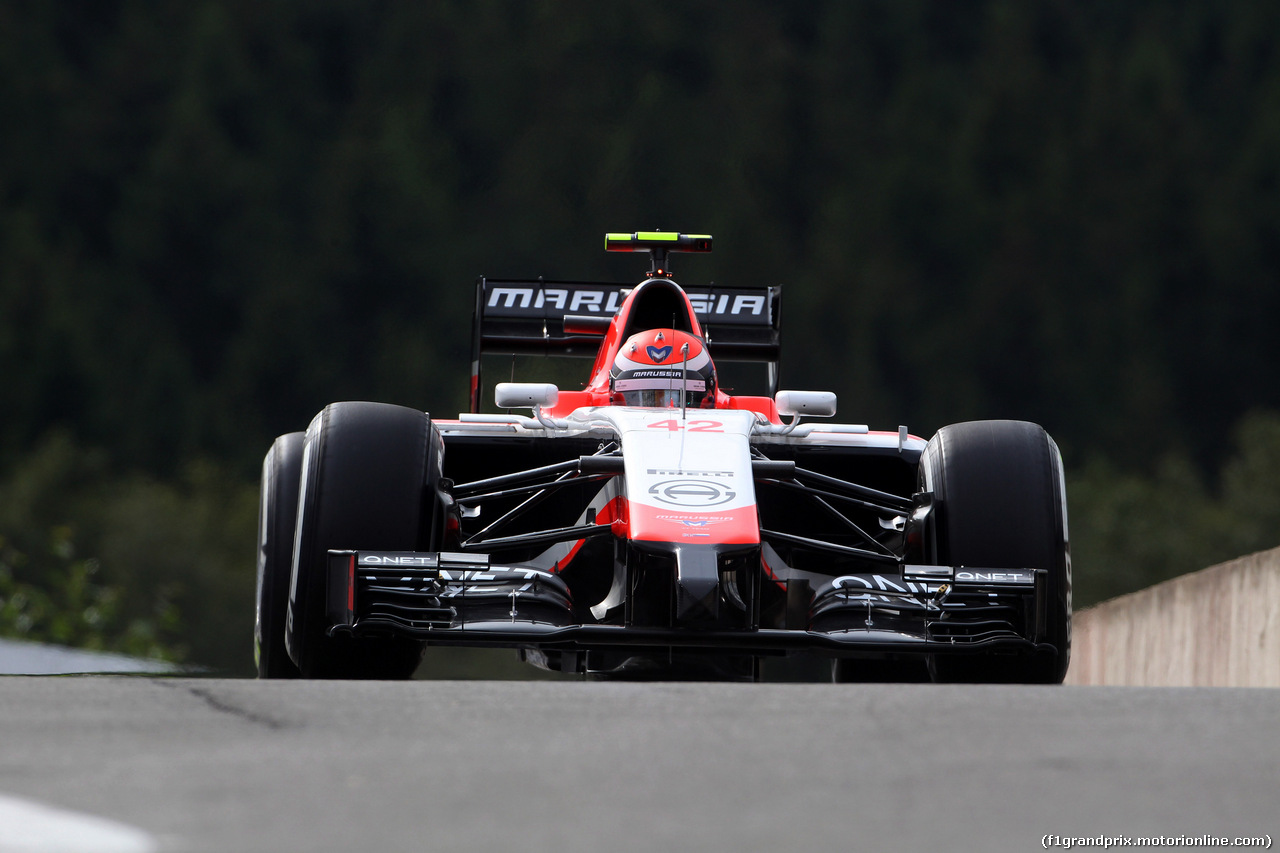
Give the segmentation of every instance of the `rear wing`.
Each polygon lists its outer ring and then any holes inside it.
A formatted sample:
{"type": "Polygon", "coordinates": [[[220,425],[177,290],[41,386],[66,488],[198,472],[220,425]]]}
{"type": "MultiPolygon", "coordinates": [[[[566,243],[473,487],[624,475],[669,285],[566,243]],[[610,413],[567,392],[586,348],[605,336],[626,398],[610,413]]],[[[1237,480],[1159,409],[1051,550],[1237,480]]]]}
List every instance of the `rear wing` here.
{"type": "MultiPolygon", "coordinates": [[[[477,280],[472,340],[470,411],[480,412],[481,356],[488,354],[563,356],[595,358],[608,323],[634,285],[614,283],[493,279],[482,277],[477,280]]],[[[689,297],[715,361],[765,363],[768,367],[769,394],[776,394],[781,344],[780,333],[781,287],[749,288],[712,287],[681,287],[689,297]]]]}

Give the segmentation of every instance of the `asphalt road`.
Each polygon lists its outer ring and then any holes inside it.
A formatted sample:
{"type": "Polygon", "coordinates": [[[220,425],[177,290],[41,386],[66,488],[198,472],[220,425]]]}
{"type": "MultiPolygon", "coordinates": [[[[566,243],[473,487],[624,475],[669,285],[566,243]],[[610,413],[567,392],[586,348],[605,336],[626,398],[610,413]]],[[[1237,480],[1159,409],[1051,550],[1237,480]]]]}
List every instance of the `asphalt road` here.
{"type": "MultiPolygon", "coordinates": [[[[290,682],[101,676],[0,678],[0,794],[136,827],[157,851],[488,851],[1041,850],[1044,835],[1280,836],[1280,690],[779,684],[623,684],[567,682],[290,682]]],[[[6,845],[0,807],[0,851],[59,850],[54,842],[6,845]]]]}

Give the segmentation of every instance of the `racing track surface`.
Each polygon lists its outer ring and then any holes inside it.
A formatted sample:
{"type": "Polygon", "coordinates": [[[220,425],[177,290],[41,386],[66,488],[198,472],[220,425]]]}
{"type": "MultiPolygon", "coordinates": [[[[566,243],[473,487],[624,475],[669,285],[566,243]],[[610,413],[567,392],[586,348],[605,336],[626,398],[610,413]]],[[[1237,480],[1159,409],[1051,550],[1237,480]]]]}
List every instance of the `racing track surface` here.
{"type": "Polygon", "coordinates": [[[0,794],[122,822],[147,832],[161,851],[509,850],[513,851],[1034,850],[1044,835],[1280,835],[1280,690],[1234,689],[775,684],[752,685],[549,682],[291,682],[102,676],[0,678],[0,794]]]}

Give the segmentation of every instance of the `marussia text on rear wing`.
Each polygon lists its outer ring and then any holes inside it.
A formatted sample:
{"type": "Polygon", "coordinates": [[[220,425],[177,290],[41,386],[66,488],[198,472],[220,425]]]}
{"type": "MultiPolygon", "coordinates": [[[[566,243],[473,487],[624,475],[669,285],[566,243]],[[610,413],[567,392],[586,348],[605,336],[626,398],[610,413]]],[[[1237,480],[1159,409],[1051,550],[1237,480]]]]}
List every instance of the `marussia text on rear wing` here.
{"type": "MultiPolygon", "coordinates": [[[[481,357],[486,354],[595,357],[606,327],[634,285],[629,284],[528,279],[493,279],[482,277],[477,280],[472,340],[470,411],[480,412],[481,357]]],[[[768,366],[769,394],[776,394],[781,344],[781,287],[729,288],[713,286],[684,286],[716,362],[762,362],[768,366]]]]}

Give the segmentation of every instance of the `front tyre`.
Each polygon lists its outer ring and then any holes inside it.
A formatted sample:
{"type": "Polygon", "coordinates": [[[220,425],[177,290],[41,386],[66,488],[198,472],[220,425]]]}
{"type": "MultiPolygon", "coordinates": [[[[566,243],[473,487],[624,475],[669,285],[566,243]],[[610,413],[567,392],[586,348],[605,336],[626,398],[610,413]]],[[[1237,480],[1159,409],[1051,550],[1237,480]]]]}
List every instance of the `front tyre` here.
{"type": "Polygon", "coordinates": [[[1062,683],[1069,661],[1071,631],[1071,566],[1063,469],[1058,447],[1039,425],[1018,421],[976,421],[944,427],[929,441],[921,461],[922,489],[934,494],[933,561],[939,565],[997,568],[1048,569],[1046,642],[1054,647],[1056,654],[1017,655],[933,656],[931,673],[937,681],[1062,683]]]}
{"type": "Polygon", "coordinates": [[[410,678],[421,659],[424,643],[399,637],[357,638],[328,636],[326,620],[326,557],[329,550],[435,551],[443,523],[442,499],[439,490],[443,444],[429,417],[422,412],[393,405],[365,402],[332,403],[317,415],[306,432],[299,502],[298,536],[295,545],[286,638],[290,654],[304,677],[347,678],[410,678]]]}
{"type": "Polygon", "coordinates": [[[256,612],[254,644],[255,660],[258,678],[296,678],[301,673],[288,655],[285,643],[285,626],[292,569],[292,558],[305,433],[297,432],[278,437],[264,459],[261,482],[257,563],[256,612]]]}

